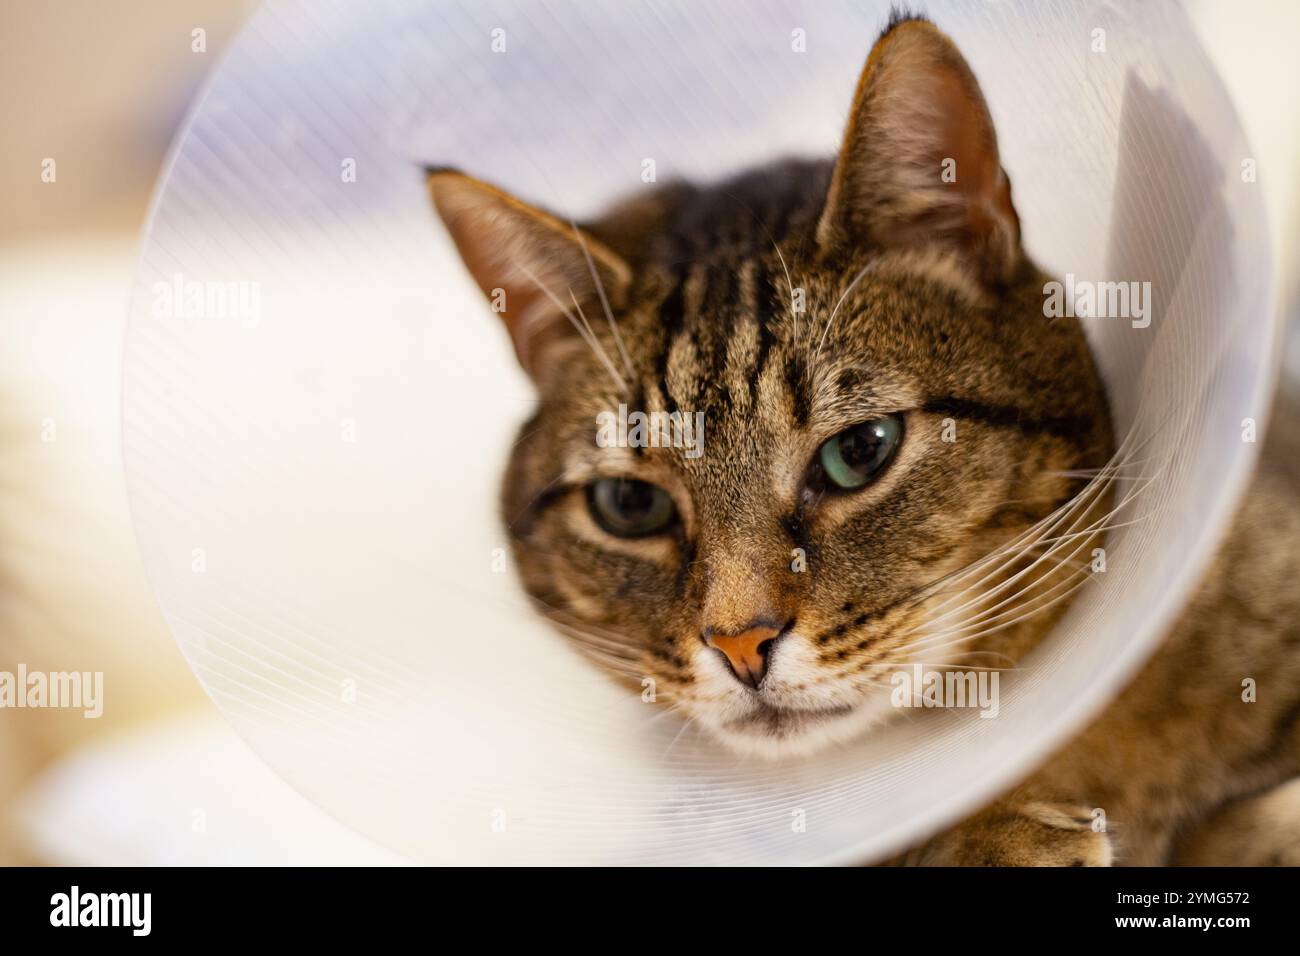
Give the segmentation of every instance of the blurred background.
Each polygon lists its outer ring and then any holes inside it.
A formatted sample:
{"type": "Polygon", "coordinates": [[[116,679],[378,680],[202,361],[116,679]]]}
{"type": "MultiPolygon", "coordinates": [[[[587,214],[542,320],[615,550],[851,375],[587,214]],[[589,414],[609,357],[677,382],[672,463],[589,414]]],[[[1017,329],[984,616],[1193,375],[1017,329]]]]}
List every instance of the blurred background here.
{"type": "Polygon", "coordinates": [[[78,709],[0,710],[0,863],[330,862],[386,859],[297,796],[237,739],[213,709],[170,636],[143,573],[131,525],[120,462],[120,373],[127,301],[153,186],[188,108],[257,3],[253,0],[15,1],[0,5],[0,138],[0,554],[0,671],[103,671],[106,704],[102,718],[86,720],[78,709]],[[56,182],[42,182],[42,162],[56,160],[56,182]],[[193,50],[195,29],[205,30],[203,53],[193,50]]]}
{"type": "MultiPolygon", "coordinates": [[[[152,189],[188,107],[256,4],[253,0],[50,0],[12,0],[0,6],[0,342],[0,670],[103,671],[107,703],[102,718],[89,720],[73,709],[0,710],[0,862],[77,864],[397,862],[299,798],[240,743],[210,705],[169,635],[137,556],[122,476],[119,421],[121,353],[128,295],[152,189]],[[42,182],[42,162],[57,162],[57,180],[42,182]],[[204,50],[194,50],[194,30],[204,30],[204,50]]],[[[1300,37],[1300,5],[1290,0],[1193,0],[1187,4],[1211,58],[1217,64],[1257,154],[1269,205],[1291,331],[1285,350],[1289,381],[1300,380],[1300,339],[1296,333],[1297,243],[1300,239],[1300,116],[1293,105],[1300,72],[1293,48],[1300,37]]],[[[921,7],[941,20],[942,2],[921,7]]]]}

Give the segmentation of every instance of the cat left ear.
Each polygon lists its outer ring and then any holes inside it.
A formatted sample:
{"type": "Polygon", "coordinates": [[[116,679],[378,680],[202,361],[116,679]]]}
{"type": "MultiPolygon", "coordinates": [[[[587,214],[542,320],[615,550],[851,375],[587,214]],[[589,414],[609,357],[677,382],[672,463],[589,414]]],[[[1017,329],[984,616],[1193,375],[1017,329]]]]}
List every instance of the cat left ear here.
{"type": "Polygon", "coordinates": [[[858,244],[884,248],[940,246],[951,249],[989,286],[1006,282],[1020,257],[1020,224],[1011,200],[1010,183],[1001,167],[993,122],[975,77],[952,41],[927,20],[905,19],[890,26],[873,47],[857,87],[848,124],[818,228],[818,244],[825,254],[858,244]]]}
{"type": "Polygon", "coordinates": [[[546,354],[554,344],[580,336],[569,316],[577,316],[576,302],[586,315],[598,315],[607,303],[613,310],[623,306],[632,273],[623,259],[593,237],[554,216],[484,182],[451,170],[428,170],[428,183],[434,204],[472,277],[503,319],[521,365],[537,381],[544,374],[546,354]]]}

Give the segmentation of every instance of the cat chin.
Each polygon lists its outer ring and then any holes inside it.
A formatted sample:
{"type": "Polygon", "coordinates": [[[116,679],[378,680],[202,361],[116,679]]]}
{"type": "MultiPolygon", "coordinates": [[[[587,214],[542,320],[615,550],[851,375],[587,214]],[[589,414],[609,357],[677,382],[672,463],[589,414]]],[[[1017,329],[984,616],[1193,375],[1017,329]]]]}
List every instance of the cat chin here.
{"type": "Polygon", "coordinates": [[[849,708],[817,711],[765,707],[746,715],[719,722],[705,718],[701,721],[715,739],[737,754],[772,761],[802,758],[858,738],[896,714],[887,697],[872,696],[849,708]]]}

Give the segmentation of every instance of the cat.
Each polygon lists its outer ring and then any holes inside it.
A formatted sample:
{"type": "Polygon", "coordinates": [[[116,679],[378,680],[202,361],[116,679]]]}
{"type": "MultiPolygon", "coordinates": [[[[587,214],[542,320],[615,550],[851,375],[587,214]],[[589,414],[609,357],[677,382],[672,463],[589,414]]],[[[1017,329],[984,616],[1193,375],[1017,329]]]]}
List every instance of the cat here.
{"type": "MultiPolygon", "coordinates": [[[[895,714],[886,677],[906,666],[991,668],[1013,664],[1046,636],[1075,591],[1080,561],[1104,535],[1117,452],[1104,388],[1078,320],[1044,317],[1045,274],[1027,256],[991,117],[975,77],[953,42],[926,18],[897,13],[873,46],[857,86],[841,146],[833,160],[783,160],[712,186],[667,183],[580,227],[454,169],[427,170],[432,201],[472,277],[492,302],[542,400],[514,448],[503,483],[502,509],[524,586],[538,609],[603,668],[636,686],[651,678],[658,696],[733,750],[780,760],[850,740],[895,714]],[[701,455],[687,456],[667,442],[597,441],[597,421],[627,409],[700,422],[701,455]]],[[[1265,468],[1200,596],[1136,681],[1095,723],[1010,794],[891,862],[921,864],[1094,865],[1190,862],[1300,862],[1300,797],[1288,783],[1300,770],[1296,575],[1300,517],[1292,487],[1265,468]],[[1270,673],[1270,697],[1242,704],[1240,676],[1270,673]],[[1293,545],[1263,553],[1262,540],[1293,545]]]]}

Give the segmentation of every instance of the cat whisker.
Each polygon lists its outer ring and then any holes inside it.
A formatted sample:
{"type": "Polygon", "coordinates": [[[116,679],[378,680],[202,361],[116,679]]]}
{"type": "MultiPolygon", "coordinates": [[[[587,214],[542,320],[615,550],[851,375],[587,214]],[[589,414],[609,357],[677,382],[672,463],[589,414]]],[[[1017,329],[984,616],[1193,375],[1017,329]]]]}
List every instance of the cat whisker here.
{"type": "Polygon", "coordinates": [[[540,427],[539,428],[531,430],[522,435],[512,443],[511,448],[512,450],[517,448],[521,444],[533,435],[543,430],[540,427]]]}
{"type": "Polygon", "coordinates": [[[798,316],[794,309],[793,301],[794,297],[794,288],[790,272],[783,254],[776,240],[761,219],[747,203],[733,193],[727,192],[727,196],[739,204],[751,217],[771,243],[781,265],[787,282],[788,298],[787,306],[789,309],[796,337],[799,326],[798,316]]]}
{"type": "MultiPolygon", "coordinates": [[[[974,590],[990,578],[1002,573],[1016,561],[1026,556],[1032,550],[1048,542],[1052,546],[1025,569],[993,588],[982,593],[975,599],[930,619],[927,623],[930,627],[937,621],[957,614],[1007,589],[1044,561],[1052,558],[1070,541],[1082,539],[1083,543],[1070,554],[1071,559],[1090,540],[1110,529],[1136,523],[1143,518],[1130,522],[1109,523],[1111,518],[1126,506],[1147,486],[1145,485],[1129,492],[1120,503],[1096,519],[1087,527],[1080,531],[1074,531],[1083,516],[1082,512],[1071,525],[1070,531],[1055,537],[1041,536],[1017,548],[1012,558],[966,590],[974,590]]],[[[951,599],[933,610],[942,611],[952,603],[951,599]]]]}
{"type": "MultiPolygon", "coordinates": [[[[950,670],[963,669],[1003,673],[1010,673],[1023,670],[1017,666],[1001,667],[963,662],[959,659],[931,660],[918,660],[909,656],[904,660],[892,662],[881,662],[870,667],[897,671],[898,669],[918,665],[936,670],[950,670]]],[[[1004,658],[1009,661],[1014,661],[1008,655],[978,650],[961,651],[961,656],[980,655],[991,655],[1004,658]]]]}
{"type": "MultiPolygon", "coordinates": [[[[964,594],[974,591],[991,579],[1003,574],[1010,565],[1024,556],[1029,548],[1046,539],[1047,534],[1074,514],[1079,514],[1070,526],[1072,532],[1087,509],[1093,507],[1108,490],[1110,485],[1110,474],[1106,473],[1102,479],[1092,481],[1068,502],[986,558],[973,563],[970,567],[973,572],[1006,555],[1011,556],[996,566],[993,570],[965,589],[964,594]]],[[[1123,501],[1083,534],[1088,535],[1098,534],[1108,528],[1097,526],[1104,525],[1106,520],[1127,504],[1148,485],[1144,485],[1125,497],[1123,501]]],[[[1012,580],[1022,576],[1053,552],[1047,552],[1012,580]]],[[[951,598],[934,608],[934,612],[945,611],[957,598],[951,598]]],[[[987,594],[981,596],[949,613],[956,613],[986,598],[987,594]]]]}
{"type": "Polygon", "coordinates": [[[666,760],[670,757],[673,750],[686,732],[695,722],[695,718],[687,714],[681,727],[661,756],[660,760],[666,760]]]}
{"type": "Polygon", "coordinates": [[[658,712],[645,721],[645,726],[650,726],[658,723],[664,720],[664,718],[672,715],[681,716],[687,715],[682,702],[690,698],[683,698],[679,701],[667,702],[664,706],[657,708],[658,712]]]}
{"type": "Polygon", "coordinates": [[[588,630],[580,626],[561,621],[558,626],[580,640],[587,647],[600,650],[609,655],[613,655],[632,663],[639,662],[639,655],[632,646],[595,631],[588,630]]]}
{"type": "MultiPolygon", "coordinates": [[[[523,265],[515,263],[516,267],[566,316],[575,329],[592,350],[594,354],[617,384],[622,392],[628,392],[627,383],[618,372],[604,349],[594,335],[584,317],[581,323],[563,302],[552,292],[550,288],[523,265]]],[[[571,288],[569,288],[570,297],[576,300],[571,288]]]]}
{"type": "Polygon", "coordinates": [[[819,342],[814,358],[814,362],[818,361],[825,341],[840,307],[848,296],[856,286],[858,282],[876,267],[877,263],[873,261],[860,270],[846,288],[833,308],[819,342]]]}
{"type": "MultiPolygon", "coordinates": [[[[979,592],[976,597],[954,608],[950,607],[955,599],[951,597],[934,609],[923,623],[908,633],[925,633],[944,621],[954,618],[993,599],[999,594],[1013,588],[1015,584],[1047,560],[1055,561],[1052,569],[992,607],[984,608],[955,627],[919,642],[917,646],[931,646],[937,636],[956,634],[975,626],[1003,619],[1026,605],[1025,597],[1042,583],[1050,581],[1056,569],[1064,564],[1074,563],[1072,559],[1091,541],[1105,531],[1141,521],[1109,523],[1110,519],[1127,505],[1150,485],[1150,481],[1128,492],[1120,502],[1081,531],[1075,531],[1087,510],[1079,507],[1080,500],[1087,500],[1090,493],[1089,509],[1109,486],[1111,475],[1107,474],[1103,481],[1091,483],[1087,489],[1061,509],[1062,513],[1079,512],[1067,533],[1051,538],[1040,536],[1016,548],[1012,557],[960,593],[979,592]],[[1052,546],[1028,566],[991,589],[979,589],[982,584],[1003,573],[1017,561],[1050,540],[1052,546]],[[1057,557],[1057,553],[1073,540],[1082,541],[1065,559],[1057,557]],[[995,613],[1009,604],[1012,609],[1001,614],[995,613]],[[1095,487],[1102,490],[1089,492],[1095,487]]],[[[1059,585],[1053,585],[1045,593],[1036,595],[1032,600],[1040,600],[1055,591],[1059,585]]],[[[1060,518],[1042,526],[1043,532],[1060,523],[1060,518]]],[[[1082,572],[1086,564],[1065,579],[1082,572]]],[[[993,631],[978,631],[976,637],[993,631]]],[[[1019,623],[1017,618],[1005,624],[1019,623]]]]}
{"type": "MultiPolygon", "coordinates": [[[[1099,472],[1069,471],[1050,471],[1042,473],[1054,477],[1081,478],[1095,477],[1099,472]]],[[[1129,481],[1150,480],[1155,476],[1143,475],[1126,476],[1122,475],[1112,475],[1110,480],[1119,481],[1129,481]]]]}
{"type": "MultiPolygon", "coordinates": [[[[1035,497],[1015,498],[1003,499],[993,506],[995,508],[1004,508],[1013,505],[1031,505],[1047,503],[1056,503],[1059,499],[1057,496],[1045,495],[1035,497]]],[[[1023,479],[1027,481],[1032,479],[1023,479]]]]}
{"type": "Polygon", "coordinates": [[[990,588],[984,586],[990,581],[1005,575],[1014,564],[1031,556],[1031,552],[1042,545],[1041,541],[1031,540],[1015,547],[994,552],[990,557],[974,563],[968,569],[970,573],[977,573],[990,563],[1005,557],[993,569],[975,581],[962,587],[931,610],[928,623],[932,625],[949,617],[963,613],[970,608],[995,596],[1003,590],[1013,587],[1017,581],[1052,556],[1055,544],[1041,555],[1036,556],[1026,568],[990,588]],[[977,595],[964,603],[959,603],[966,595],[977,595]]]}
{"type": "MultiPolygon", "coordinates": [[[[945,643],[933,645],[927,641],[919,643],[928,651],[935,651],[990,635],[1025,622],[1049,610],[1056,605],[1072,597],[1074,593],[1092,578],[1086,577],[1076,583],[1063,594],[1012,619],[989,628],[962,635],[945,643]]],[[[954,631],[940,636],[947,637],[954,633],[960,634],[960,631],[954,631]]]]}
{"type": "Polygon", "coordinates": [[[956,657],[940,661],[917,661],[909,659],[909,663],[919,663],[924,667],[932,667],[938,669],[972,669],[976,670],[1003,673],[1014,673],[1022,670],[1009,655],[997,653],[991,651],[966,649],[956,657]],[[999,657],[1011,662],[1009,666],[995,666],[964,661],[963,657],[983,655],[999,657]]]}
{"type": "Polygon", "coordinates": [[[639,679],[645,676],[645,668],[635,648],[625,644],[620,644],[599,633],[586,630],[579,626],[551,617],[554,626],[573,639],[582,652],[598,657],[604,662],[616,665],[622,673],[639,679]]]}
{"type": "Polygon", "coordinates": [[[993,607],[966,618],[957,624],[936,632],[925,626],[914,632],[922,635],[922,639],[914,642],[911,647],[923,650],[935,646],[937,641],[977,628],[997,623],[1014,621],[1019,613],[1035,602],[1046,601],[1065,587],[1065,592],[1072,592],[1076,586],[1091,578],[1086,566],[1071,572],[1040,593],[1033,594],[1040,584],[1051,579],[1046,577],[1037,579],[1028,586],[993,607]],[[1082,581],[1073,581],[1081,576],[1082,581]]]}
{"type": "Polygon", "coordinates": [[[574,231],[576,239],[581,248],[594,283],[610,329],[623,361],[625,369],[630,377],[635,377],[631,361],[613,315],[603,283],[595,266],[582,233],[575,222],[571,219],[570,224],[574,231]]]}
{"type": "MultiPolygon", "coordinates": [[[[1060,541],[1051,545],[1046,552],[1036,557],[1029,565],[992,587],[981,589],[977,585],[966,588],[962,593],[976,592],[976,596],[957,607],[945,609],[942,614],[933,614],[921,625],[914,629],[917,633],[949,619],[958,617],[971,609],[996,598],[1005,591],[1014,591],[1011,595],[992,607],[978,612],[974,619],[997,610],[1043,583],[1051,580],[1055,571],[1063,565],[1074,564],[1081,570],[1090,567],[1087,563],[1080,565],[1072,559],[1093,540],[1107,528],[1095,527],[1082,532],[1064,536],[1060,541]],[[1019,590],[1013,590],[1018,582],[1048,561],[1052,562],[1051,567],[1019,590]],[[1082,539],[1064,560],[1055,556],[1056,552],[1067,546],[1066,541],[1076,538],[1082,539]]],[[[1035,542],[1000,568],[998,573],[1004,573],[1015,561],[1028,556],[1028,552],[1045,542],[1035,542]]]]}
{"type": "Polygon", "coordinates": [[[604,356],[603,360],[615,381],[625,393],[628,388],[626,382],[614,367],[603,347],[599,343],[571,286],[568,291],[572,303],[583,326],[587,332],[589,344],[598,351],[599,356],[604,356]]]}
{"type": "Polygon", "coordinates": [[[1079,468],[1044,470],[1041,474],[1051,476],[1090,478],[1116,473],[1122,469],[1145,464],[1153,460],[1149,457],[1137,458],[1134,454],[1123,458],[1124,452],[1121,448],[1106,465],[1093,468],[1079,468]]]}
{"type": "MultiPolygon", "coordinates": [[[[1033,536],[1048,530],[1080,502],[1077,496],[1061,508],[1046,516],[1000,547],[968,564],[945,573],[915,588],[898,599],[900,606],[914,605],[941,593],[952,593],[955,599],[996,574],[996,571],[970,586],[957,591],[947,592],[934,591],[938,586],[975,573],[989,564],[1009,555],[1010,557],[1003,565],[1008,565],[1023,556],[1026,551],[1035,546],[1033,536]]],[[[946,604],[935,609],[942,609],[946,604]]]]}
{"type": "Polygon", "coordinates": [[[581,652],[616,672],[639,681],[656,676],[654,665],[647,667],[643,655],[643,648],[622,634],[584,622],[576,623],[568,619],[567,612],[553,606],[539,598],[532,597],[533,604],[549,613],[548,617],[555,627],[573,639],[581,652]]]}
{"type": "Polygon", "coordinates": [[[976,568],[1004,554],[1012,553],[1021,542],[1034,540],[1051,530],[1065,520],[1073,513],[1092,503],[1094,499],[1099,498],[1108,486],[1105,481],[1094,481],[1050,513],[1033,524],[988,556],[973,563],[971,567],[976,568]]]}
{"type": "Polygon", "coordinates": [[[776,241],[772,238],[772,244],[783,270],[787,284],[788,298],[788,307],[794,327],[792,335],[797,337],[800,323],[794,305],[794,289],[790,273],[783,255],[776,241]]]}

